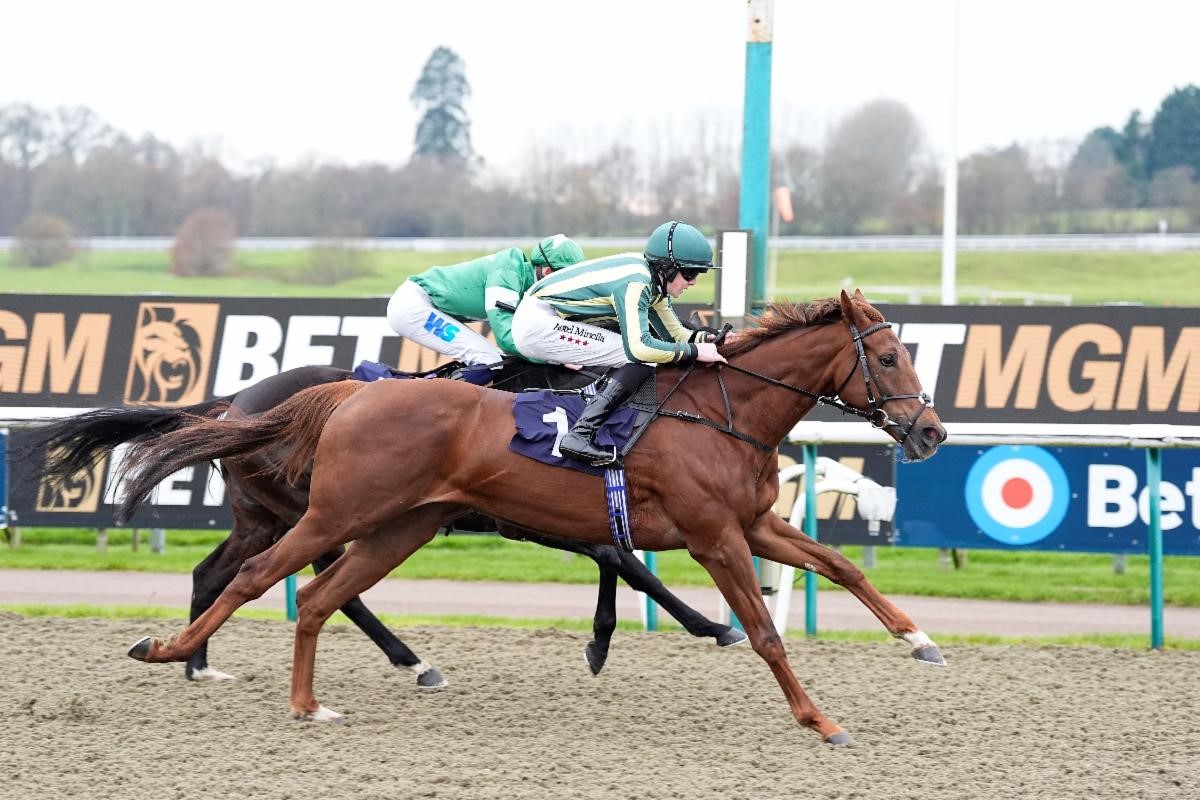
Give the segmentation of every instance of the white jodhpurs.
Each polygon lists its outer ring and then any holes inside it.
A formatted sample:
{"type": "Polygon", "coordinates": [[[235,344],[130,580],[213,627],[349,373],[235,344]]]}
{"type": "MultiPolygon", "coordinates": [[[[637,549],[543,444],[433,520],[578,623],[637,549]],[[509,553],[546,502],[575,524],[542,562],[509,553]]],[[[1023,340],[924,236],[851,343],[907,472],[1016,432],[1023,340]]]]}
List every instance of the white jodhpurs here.
{"type": "Polygon", "coordinates": [[[559,364],[575,364],[585,366],[617,366],[629,363],[620,333],[606,330],[583,322],[569,321],[562,318],[545,302],[533,297],[527,297],[521,301],[513,318],[512,333],[515,346],[525,356],[559,364]]]}
{"type": "Polygon", "coordinates": [[[464,323],[442,312],[434,307],[428,294],[415,282],[407,279],[395,292],[387,305],[387,321],[395,332],[413,342],[470,365],[492,364],[500,361],[503,356],[499,349],[464,323]]]}

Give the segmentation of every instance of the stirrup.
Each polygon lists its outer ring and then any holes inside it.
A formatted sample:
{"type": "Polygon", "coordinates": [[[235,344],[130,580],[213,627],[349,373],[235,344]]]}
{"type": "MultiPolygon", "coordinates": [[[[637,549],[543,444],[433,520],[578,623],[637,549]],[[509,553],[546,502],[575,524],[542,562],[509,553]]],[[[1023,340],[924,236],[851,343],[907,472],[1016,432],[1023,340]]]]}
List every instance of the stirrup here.
{"type": "MultiPolygon", "coordinates": [[[[617,463],[618,459],[617,446],[611,446],[611,454],[606,452],[602,457],[593,456],[580,452],[565,449],[560,446],[560,451],[564,455],[574,460],[589,464],[594,467],[602,467],[611,465],[617,463]]],[[[599,448],[592,442],[587,442],[592,446],[599,448]]]]}
{"type": "Polygon", "coordinates": [[[601,460],[589,460],[590,465],[594,467],[603,467],[612,465],[617,463],[618,459],[617,447],[613,445],[611,455],[606,454],[605,458],[601,460]]]}

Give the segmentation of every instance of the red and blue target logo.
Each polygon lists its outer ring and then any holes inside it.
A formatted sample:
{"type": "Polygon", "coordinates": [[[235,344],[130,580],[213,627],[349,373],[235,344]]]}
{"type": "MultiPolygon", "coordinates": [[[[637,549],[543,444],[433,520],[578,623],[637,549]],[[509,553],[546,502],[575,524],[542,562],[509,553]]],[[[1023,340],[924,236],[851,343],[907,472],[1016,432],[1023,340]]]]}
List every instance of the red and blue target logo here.
{"type": "Polygon", "coordinates": [[[979,458],[970,469],[965,486],[966,505],[972,520],[990,538],[1008,545],[1024,545],[1039,541],[1054,531],[1063,520],[1068,510],[1070,490],[1066,474],[1058,460],[1045,449],[1034,446],[1006,446],[992,448],[979,458]]]}

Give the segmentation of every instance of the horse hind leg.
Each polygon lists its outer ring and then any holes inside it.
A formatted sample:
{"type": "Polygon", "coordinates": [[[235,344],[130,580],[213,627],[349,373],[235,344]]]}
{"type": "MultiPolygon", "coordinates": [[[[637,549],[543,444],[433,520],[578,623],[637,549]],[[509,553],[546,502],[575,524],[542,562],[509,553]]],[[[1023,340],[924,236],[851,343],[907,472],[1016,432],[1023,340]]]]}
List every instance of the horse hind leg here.
{"type": "Polygon", "coordinates": [[[874,587],[861,570],[842,554],[817,542],[793,527],[773,512],[768,512],[754,522],[746,535],[754,555],[815,572],[848,590],[873,613],[891,635],[908,643],[911,647],[911,656],[920,663],[935,666],[945,666],[946,662],[938,646],[915,623],[909,616],[874,587]]]}
{"type": "Polygon", "coordinates": [[[211,605],[182,632],[165,641],[147,636],[134,643],[126,653],[136,660],[153,663],[187,660],[239,607],[259,597],[275,584],[310,563],[323,553],[354,538],[355,532],[347,528],[345,521],[331,520],[309,510],[291,531],[264,552],[245,561],[234,578],[211,605]]]}
{"type": "MultiPolygon", "coordinates": [[[[408,668],[416,674],[417,688],[425,690],[435,690],[444,688],[448,685],[441,672],[435,667],[422,661],[418,656],[369,610],[357,595],[342,604],[339,610],[380,648],[393,666],[408,668]]],[[[313,562],[314,571],[319,575],[341,560],[345,548],[339,548],[323,555],[313,562]]]]}
{"type": "MultiPolygon", "coordinates": [[[[261,553],[286,532],[288,526],[286,522],[262,510],[246,507],[235,501],[232,505],[234,522],[228,537],[193,570],[190,622],[193,622],[208,609],[236,575],[241,564],[247,559],[261,553]]],[[[207,661],[207,639],[186,659],[185,678],[198,682],[212,682],[232,680],[233,676],[211,667],[207,661]]]]}
{"type": "Polygon", "coordinates": [[[322,627],[332,613],[352,598],[374,585],[436,535],[442,515],[435,509],[420,509],[404,515],[368,536],[360,539],[328,569],[304,587],[297,595],[298,617],[295,632],[290,708],[292,715],[299,719],[335,722],[343,722],[343,715],[325,707],[317,701],[313,688],[317,639],[322,627]]]}

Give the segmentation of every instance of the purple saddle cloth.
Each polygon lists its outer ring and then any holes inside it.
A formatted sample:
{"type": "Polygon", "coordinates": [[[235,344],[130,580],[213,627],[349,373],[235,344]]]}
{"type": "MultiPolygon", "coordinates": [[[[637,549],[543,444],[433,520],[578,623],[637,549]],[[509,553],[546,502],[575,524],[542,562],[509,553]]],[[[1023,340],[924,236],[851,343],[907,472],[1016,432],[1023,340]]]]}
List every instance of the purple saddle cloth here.
{"type": "MultiPolygon", "coordinates": [[[[575,422],[584,408],[585,400],[580,395],[572,393],[561,394],[545,390],[521,393],[514,398],[513,411],[517,431],[510,443],[510,450],[553,466],[565,466],[588,474],[600,476],[606,472],[606,467],[598,467],[566,457],[559,452],[557,445],[575,422]]],[[[631,436],[637,414],[636,409],[622,407],[613,411],[597,432],[595,443],[604,448],[616,447],[620,451],[631,436]]]]}

